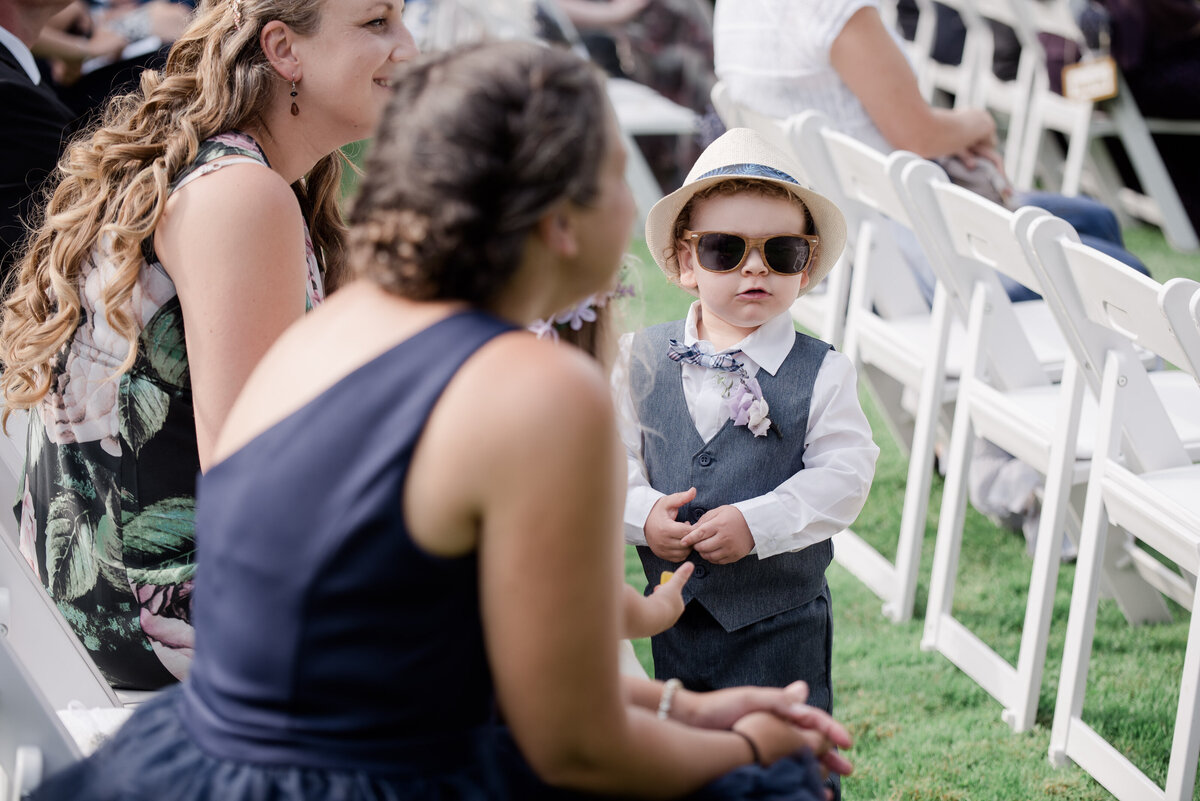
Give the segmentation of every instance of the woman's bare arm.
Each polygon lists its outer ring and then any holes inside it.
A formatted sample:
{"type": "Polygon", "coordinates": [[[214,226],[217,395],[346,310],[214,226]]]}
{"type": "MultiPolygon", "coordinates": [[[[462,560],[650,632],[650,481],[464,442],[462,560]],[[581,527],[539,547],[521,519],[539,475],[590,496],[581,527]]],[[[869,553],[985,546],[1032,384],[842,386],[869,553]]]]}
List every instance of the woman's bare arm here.
{"type": "Polygon", "coordinates": [[[880,18],[876,8],[866,7],[857,11],[846,24],[832,46],[830,55],[831,63],[842,79],[860,101],[873,121],[893,148],[907,150],[927,158],[959,154],[981,154],[995,144],[995,122],[989,113],[980,109],[944,109],[931,107],[920,94],[916,78],[908,62],[880,18]]]}
{"type": "Polygon", "coordinates": [[[610,0],[606,2],[593,2],[589,0],[557,0],[559,6],[567,15],[577,28],[597,28],[621,25],[632,20],[649,5],[650,0],[610,0]]]}
{"type": "MultiPolygon", "coordinates": [[[[624,473],[607,384],[593,360],[580,353],[515,333],[488,344],[459,372],[436,407],[416,452],[406,497],[427,500],[405,505],[414,540],[442,554],[469,548],[468,535],[477,537],[481,576],[481,603],[487,646],[500,706],[526,758],[541,777],[552,784],[599,792],[667,797],[686,793],[752,758],[745,740],[731,732],[693,728],[628,704],[618,671],[617,643],[622,629],[619,599],[622,544],[618,533],[624,473]]],[[[765,712],[742,720],[766,758],[777,758],[805,745],[819,745],[819,738],[765,712]]]]}
{"type": "Polygon", "coordinates": [[[175,285],[182,307],[201,468],[209,466],[217,437],[232,404],[255,365],[283,331],[304,314],[307,282],[303,222],[298,202],[284,179],[267,167],[255,164],[230,164],[172,194],[155,235],[156,252],[175,285]]]}

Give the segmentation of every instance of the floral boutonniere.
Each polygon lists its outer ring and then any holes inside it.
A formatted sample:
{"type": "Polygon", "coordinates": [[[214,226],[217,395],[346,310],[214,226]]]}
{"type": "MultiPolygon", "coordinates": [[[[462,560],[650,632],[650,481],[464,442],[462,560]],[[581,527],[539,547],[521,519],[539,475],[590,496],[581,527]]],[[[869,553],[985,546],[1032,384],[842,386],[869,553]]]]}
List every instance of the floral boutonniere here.
{"type": "Polygon", "coordinates": [[[770,428],[769,408],[756,379],[741,377],[726,396],[724,409],[734,425],[745,426],[757,437],[765,436],[770,428]]]}
{"type": "Polygon", "coordinates": [[[738,375],[732,376],[726,388],[724,410],[735,426],[746,426],[755,437],[762,437],[772,430],[782,438],[782,434],[779,428],[769,417],[770,408],[764,397],[757,379],[747,376],[743,368],[738,375]]]}

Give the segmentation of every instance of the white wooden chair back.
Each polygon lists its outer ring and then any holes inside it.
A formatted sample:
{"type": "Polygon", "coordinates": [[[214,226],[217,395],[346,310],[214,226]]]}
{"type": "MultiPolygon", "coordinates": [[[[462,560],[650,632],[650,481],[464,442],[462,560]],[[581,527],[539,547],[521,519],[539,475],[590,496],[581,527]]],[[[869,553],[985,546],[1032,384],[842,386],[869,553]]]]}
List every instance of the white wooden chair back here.
{"type": "MultiPolygon", "coordinates": [[[[1200,331],[1179,316],[1184,294],[1195,297],[1200,285],[1182,278],[1162,285],[1081,244],[1048,222],[1031,226],[1028,237],[1050,291],[1061,291],[1073,300],[1058,307],[1081,314],[1066,321],[1077,328],[1078,340],[1089,343],[1086,359],[1100,354],[1101,391],[1096,451],[1091,464],[1076,579],[1073,589],[1050,747],[1050,759],[1057,766],[1073,760],[1122,801],[1157,799],[1184,801],[1193,797],[1200,746],[1200,608],[1193,578],[1200,567],[1200,468],[1192,461],[1143,365],[1134,343],[1180,366],[1182,374],[1194,383],[1197,367],[1190,355],[1200,331]],[[1184,574],[1176,577],[1177,588],[1190,590],[1182,600],[1191,617],[1165,787],[1160,787],[1081,718],[1093,646],[1102,565],[1114,546],[1112,526],[1120,527],[1180,567],[1184,574]]],[[[1129,558],[1159,564],[1157,559],[1139,548],[1124,548],[1129,558]]]]}
{"type": "Polygon", "coordinates": [[[1164,312],[1180,340],[1180,345],[1192,367],[1193,374],[1200,374],[1200,292],[1194,295],[1185,303],[1181,302],[1180,294],[1174,293],[1168,302],[1164,302],[1164,312]]]}
{"type": "Polygon", "coordinates": [[[989,325],[1001,327],[999,333],[1008,343],[1002,350],[986,350],[983,355],[990,365],[990,381],[1003,388],[1048,384],[1060,375],[1067,351],[1058,328],[1040,300],[1012,304],[998,277],[999,272],[1040,294],[1040,281],[1027,263],[1023,246],[1013,233],[1014,225],[1040,213],[1038,209],[1023,209],[1015,214],[971,191],[952,184],[935,164],[919,159],[907,166],[899,177],[908,201],[915,210],[916,228],[940,282],[944,285],[953,309],[964,321],[969,319],[971,301],[980,286],[987,287],[992,296],[989,325]]]}
{"type": "MultiPolygon", "coordinates": [[[[710,94],[714,108],[726,128],[744,127],[753,129],[770,144],[781,151],[795,155],[794,150],[794,143],[791,136],[791,119],[774,117],[756,111],[737,101],[732,97],[726,84],[717,80],[710,94]]],[[[808,182],[808,175],[793,176],[802,181],[808,182]]],[[[807,166],[801,163],[801,167],[807,166]]]]}
{"type": "Polygon", "coordinates": [[[871,277],[857,282],[858,286],[870,291],[860,301],[869,301],[880,314],[886,317],[928,314],[929,305],[918,283],[899,255],[900,248],[895,239],[896,228],[911,231],[913,227],[910,211],[902,201],[889,177],[889,172],[912,154],[898,153],[889,159],[871,147],[833,129],[824,121],[814,120],[805,124],[803,133],[807,149],[816,154],[814,169],[819,169],[850,220],[855,220],[858,230],[855,238],[856,262],[871,259],[879,266],[871,277]],[[868,255],[858,237],[868,225],[874,238],[868,247],[878,252],[868,255]]]}
{"type": "Polygon", "coordinates": [[[984,44],[979,48],[981,63],[976,100],[979,106],[1008,119],[1003,142],[1003,153],[1006,170],[1010,180],[1015,181],[1020,171],[1020,163],[1029,126],[1029,111],[1038,74],[1042,69],[1041,48],[1034,33],[1011,0],[974,0],[977,13],[985,23],[979,35],[984,44]],[[992,66],[995,51],[994,32],[988,23],[1003,25],[1013,30],[1020,47],[1016,74],[1012,79],[1002,80],[995,75],[992,66]]]}

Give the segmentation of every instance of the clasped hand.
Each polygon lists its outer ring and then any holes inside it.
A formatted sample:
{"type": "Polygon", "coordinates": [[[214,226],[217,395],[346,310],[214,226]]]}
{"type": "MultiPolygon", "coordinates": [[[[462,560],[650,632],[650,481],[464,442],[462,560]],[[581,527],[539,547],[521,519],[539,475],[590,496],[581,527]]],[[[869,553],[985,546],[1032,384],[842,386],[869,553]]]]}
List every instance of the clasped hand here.
{"type": "Polygon", "coordinates": [[[685,491],[666,495],[657,501],[648,516],[644,528],[647,544],[656,556],[671,562],[683,562],[693,550],[708,562],[716,564],[728,564],[738,561],[750,553],[754,546],[754,541],[744,517],[736,507],[728,505],[709,510],[692,525],[675,519],[680,508],[695,499],[696,491],[694,487],[685,491]]]}
{"type": "Polygon", "coordinates": [[[750,737],[759,751],[764,764],[768,764],[808,747],[826,772],[849,776],[854,767],[837,749],[849,749],[853,742],[846,729],[826,712],[807,704],[808,688],[804,682],[798,681],[785,688],[741,687],[695,694],[681,689],[675,703],[684,722],[696,727],[714,729],[734,729],[750,737]]]}

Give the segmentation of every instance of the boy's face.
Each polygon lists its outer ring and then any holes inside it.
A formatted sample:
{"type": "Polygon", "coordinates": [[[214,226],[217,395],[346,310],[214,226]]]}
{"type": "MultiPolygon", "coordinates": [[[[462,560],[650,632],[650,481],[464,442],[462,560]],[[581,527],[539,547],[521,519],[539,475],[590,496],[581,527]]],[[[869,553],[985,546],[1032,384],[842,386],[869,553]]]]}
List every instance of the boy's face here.
{"type": "MultiPolygon", "coordinates": [[[[768,320],[788,309],[810,280],[807,271],[794,275],[783,275],[769,271],[757,249],[751,249],[740,268],[726,273],[708,271],[697,263],[694,249],[687,242],[679,242],[676,251],[680,269],[679,282],[683,287],[697,290],[701,305],[700,336],[721,348],[734,344],[747,336],[768,320]]],[[[716,231],[739,234],[750,237],[807,233],[804,213],[798,203],[750,192],[707,197],[694,204],[689,229],[698,232],[716,231]]]]}

